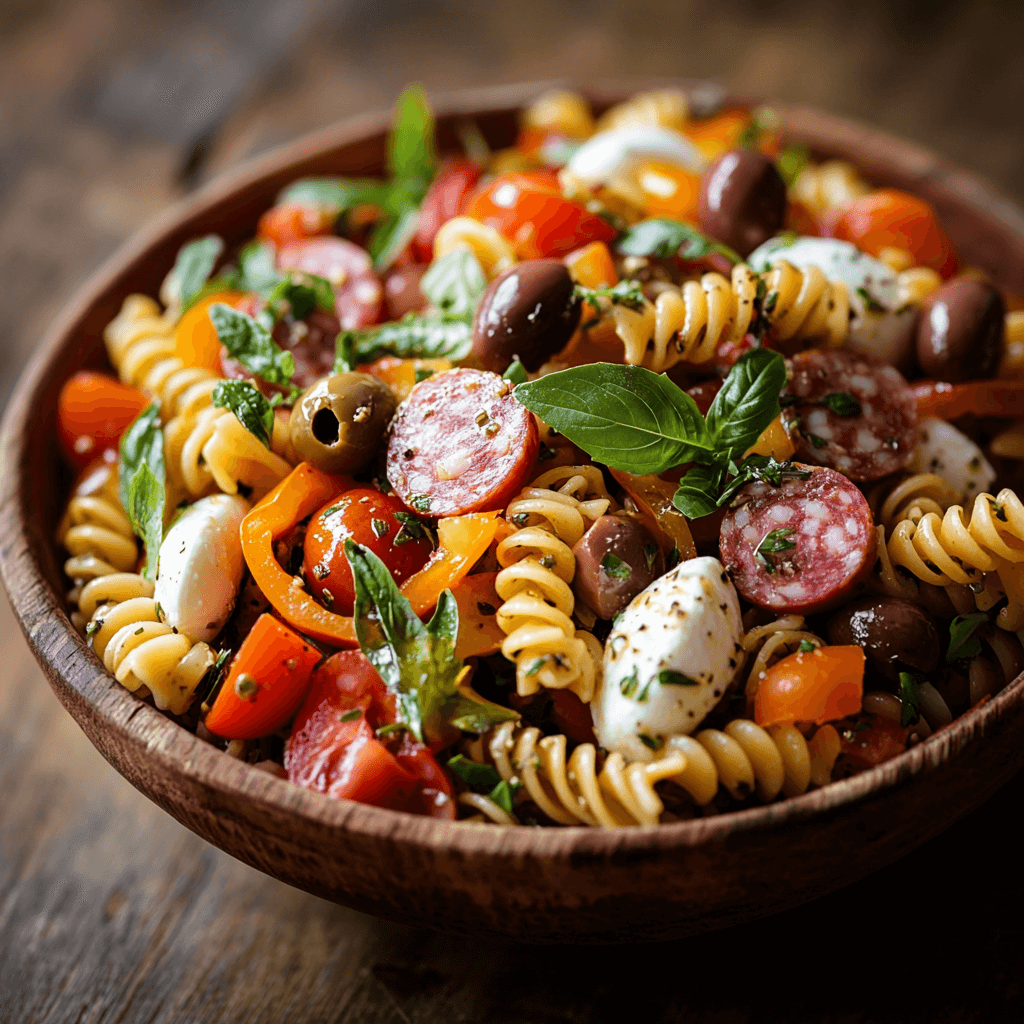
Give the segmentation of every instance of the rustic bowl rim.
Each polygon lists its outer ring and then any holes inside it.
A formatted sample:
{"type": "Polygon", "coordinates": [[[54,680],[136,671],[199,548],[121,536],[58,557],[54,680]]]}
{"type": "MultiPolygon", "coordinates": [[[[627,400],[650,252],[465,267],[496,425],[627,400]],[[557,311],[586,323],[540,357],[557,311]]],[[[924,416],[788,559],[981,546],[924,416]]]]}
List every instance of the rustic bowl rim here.
{"type": "MultiPolygon", "coordinates": [[[[90,276],[60,313],[19,378],[5,411],[0,443],[0,573],[21,628],[56,691],[60,679],[125,743],[143,747],[159,770],[176,771],[217,792],[249,800],[262,811],[300,815],[324,830],[388,838],[391,842],[470,855],[527,858],[603,857],[616,852],[638,853],[719,842],[734,832],[764,829],[837,811],[922,774],[933,773],[975,735],[984,733],[1023,698],[1024,675],[938,733],[890,761],[852,777],[783,801],[678,823],[610,829],[586,827],[502,828],[439,820],[328,797],[300,788],[237,760],[201,740],[115,683],[68,619],[61,597],[46,580],[23,520],[29,514],[24,485],[27,428],[53,365],[74,342],[74,326],[115,278],[183,221],[213,210],[248,185],[335,146],[386,130],[392,112],[384,110],[352,117],[304,135],[221,174],[144,225],[90,276]],[[40,647],[38,626],[45,619],[60,626],[61,643],[40,647]]],[[[765,103],[777,111],[794,139],[825,132],[838,151],[851,144],[883,148],[908,176],[940,183],[1024,239],[1024,213],[985,182],[919,146],[858,122],[801,106],[725,94],[731,103],[765,103]]],[[[431,97],[438,118],[506,110],[565,82],[548,81],[460,90],[431,97]]],[[[667,85],[688,89],[715,85],[695,79],[645,79],[603,82],[580,89],[596,102],[608,102],[642,89],[667,85]]]]}

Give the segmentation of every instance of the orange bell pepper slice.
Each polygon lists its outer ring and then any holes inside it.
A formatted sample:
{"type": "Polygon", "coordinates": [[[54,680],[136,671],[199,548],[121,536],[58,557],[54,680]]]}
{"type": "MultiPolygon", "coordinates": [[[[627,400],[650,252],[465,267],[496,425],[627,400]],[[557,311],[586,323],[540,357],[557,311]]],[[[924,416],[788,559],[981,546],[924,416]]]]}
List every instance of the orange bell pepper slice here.
{"type": "Polygon", "coordinates": [[[368,364],[360,364],[356,370],[375,376],[390,387],[399,402],[404,401],[416,383],[428,376],[451,369],[454,365],[450,360],[442,358],[424,358],[406,359],[390,356],[386,356],[368,364]]]}
{"type": "Polygon", "coordinates": [[[613,286],[619,282],[619,277],[607,243],[600,241],[594,241],[568,254],[563,261],[574,281],[582,286],[594,289],[613,286]]]}
{"type": "Polygon", "coordinates": [[[220,357],[221,346],[216,330],[209,317],[208,310],[214,303],[224,303],[232,305],[245,296],[243,292],[227,290],[212,294],[200,299],[185,312],[175,328],[175,352],[187,367],[203,368],[219,374],[222,372],[220,357]]]}
{"type": "Polygon", "coordinates": [[[759,681],[754,703],[754,721],[762,727],[788,722],[810,722],[821,724],[857,714],[862,707],[865,655],[861,646],[823,646],[811,652],[796,652],[773,665],[759,681]]]}
{"type": "Polygon", "coordinates": [[[1024,381],[979,380],[960,384],[951,384],[939,381],[916,381],[911,384],[917,403],[918,416],[922,418],[932,416],[952,421],[969,414],[986,417],[1024,418],[1024,381]]]}
{"type": "Polygon", "coordinates": [[[640,511],[645,524],[652,532],[665,552],[677,548],[681,562],[696,557],[696,548],[691,530],[686,517],[674,507],[672,500],[677,489],[677,485],[656,475],[635,475],[611,469],[613,476],[632,498],[640,511]]]}
{"type": "Polygon", "coordinates": [[[469,575],[451,590],[459,610],[459,627],[456,647],[459,658],[486,656],[497,652],[505,638],[505,634],[497,624],[495,613],[503,602],[495,590],[496,571],[469,575]]]}

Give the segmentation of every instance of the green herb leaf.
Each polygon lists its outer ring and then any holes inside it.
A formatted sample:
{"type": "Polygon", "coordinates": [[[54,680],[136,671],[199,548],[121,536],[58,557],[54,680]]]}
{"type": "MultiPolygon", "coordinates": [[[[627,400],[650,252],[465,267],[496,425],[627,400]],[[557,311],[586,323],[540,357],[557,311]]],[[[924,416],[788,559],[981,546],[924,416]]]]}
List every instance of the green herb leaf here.
{"type": "Polygon", "coordinates": [[[351,331],[343,331],[338,334],[336,341],[336,354],[333,369],[334,373],[354,372],[359,361],[355,349],[355,333],[351,331]]]}
{"type": "Polygon", "coordinates": [[[520,360],[516,359],[509,366],[503,375],[503,378],[512,382],[514,386],[526,382],[528,378],[527,372],[520,360]]]}
{"type": "Polygon", "coordinates": [[[269,331],[253,318],[225,304],[217,303],[210,307],[209,316],[217,332],[220,343],[225,346],[230,356],[240,362],[251,372],[270,383],[288,386],[295,370],[292,354],[280,349],[273,340],[269,331]]]}
{"type": "Polygon", "coordinates": [[[644,733],[639,733],[638,737],[643,744],[653,751],[657,751],[661,749],[664,744],[664,739],[660,737],[654,737],[644,733]]]}
{"type": "Polygon", "coordinates": [[[345,372],[341,365],[341,353],[344,344],[345,358],[354,357],[357,362],[371,362],[388,354],[402,358],[448,358],[454,362],[465,358],[472,349],[472,318],[468,316],[427,316],[411,313],[400,321],[364,330],[345,332],[339,335],[338,350],[334,372],[345,372]]]}
{"type": "Polygon", "coordinates": [[[347,722],[354,721],[362,717],[363,713],[362,708],[353,708],[340,715],[340,722],[347,722]]]}
{"type": "Polygon", "coordinates": [[[239,273],[236,286],[239,290],[264,294],[273,291],[286,277],[277,269],[275,249],[271,242],[255,240],[246,244],[239,255],[239,273]]]}
{"type": "Polygon", "coordinates": [[[769,574],[774,574],[776,568],[769,555],[779,553],[796,548],[796,542],[788,539],[795,531],[793,528],[778,528],[769,532],[762,541],[755,552],[756,556],[759,556],[764,567],[769,574]]]}
{"type": "Polygon", "coordinates": [[[824,395],[820,400],[820,404],[836,415],[843,417],[852,417],[861,415],[862,410],[861,403],[849,393],[840,391],[824,395]]]}
{"type": "Polygon", "coordinates": [[[799,653],[811,653],[817,649],[817,646],[811,641],[807,639],[802,639],[798,649],[799,653]]]}
{"type": "Polygon", "coordinates": [[[635,667],[630,675],[623,677],[620,681],[620,692],[627,698],[631,697],[636,693],[639,683],[637,667],[635,667]]]}
{"type": "Polygon", "coordinates": [[[644,544],[643,550],[647,564],[649,569],[653,568],[656,559],[659,551],[658,545],[653,544],[644,544]]]}
{"type": "Polygon", "coordinates": [[[740,455],[756,442],[764,430],[780,412],[779,395],[786,382],[785,362],[782,355],[764,348],[754,348],[743,354],[728,373],[710,408],[706,419],[708,432],[714,440],[718,450],[726,452],[731,459],[740,455]]]}
{"type": "Polygon", "coordinates": [[[921,679],[912,673],[900,672],[899,694],[902,704],[901,725],[905,727],[912,724],[920,718],[919,701],[919,690],[921,679]]]}
{"type": "Polygon", "coordinates": [[[369,204],[383,208],[388,204],[389,183],[378,179],[329,177],[298,179],[277,195],[278,205],[301,205],[327,208],[339,213],[359,205],[369,204]]]}
{"type": "Polygon", "coordinates": [[[663,669],[656,674],[654,678],[660,685],[683,686],[699,686],[700,682],[680,672],[668,669],[663,669]]]}
{"type": "Polygon", "coordinates": [[[211,234],[189,242],[179,250],[173,272],[179,283],[181,309],[182,313],[191,306],[205,285],[223,249],[223,241],[219,236],[211,234]]]}
{"type": "Polygon", "coordinates": [[[159,548],[163,538],[166,494],[165,486],[164,438],[160,423],[160,409],[156,403],[143,411],[123,434],[119,448],[119,497],[136,533],[144,541],[147,557],[142,573],[149,580],[155,579],[158,567],[159,548]]]}
{"type": "Polygon", "coordinates": [[[608,552],[602,559],[600,565],[602,571],[611,578],[617,580],[627,579],[631,575],[632,567],[618,556],[608,552]]]}
{"type": "Polygon", "coordinates": [[[509,815],[513,815],[513,801],[515,793],[521,788],[521,783],[511,783],[502,779],[489,793],[489,798],[501,807],[509,815]]]}
{"type": "Polygon", "coordinates": [[[268,400],[250,382],[238,380],[222,380],[215,387],[211,396],[213,406],[228,409],[233,412],[243,426],[269,449],[274,421],[274,411],[268,400]]]}
{"type": "Polygon", "coordinates": [[[472,315],[487,286],[486,277],[475,255],[467,249],[457,249],[435,261],[420,280],[420,291],[430,302],[445,314],[457,316],[467,314],[472,315]]]}
{"type": "Polygon", "coordinates": [[[856,293],[862,300],[867,311],[877,313],[886,313],[886,308],[873,297],[864,286],[860,286],[855,289],[856,293]]]}
{"type": "Polygon", "coordinates": [[[605,286],[597,288],[591,288],[578,284],[574,287],[574,296],[599,308],[601,298],[609,300],[613,304],[622,305],[634,310],[643,309],[645,299],[640,282],[632,280],[623,280],[612,286],[605,286]]]}
{"type": "Polygon", "coordinates": [[[640,367],[608,363],[595,363],[563,370],[517,386],[513,394],[521,404],[586,451],[594,461],[634,474],[658,473],[687,461],[712,461],[718,456],[701,414],[692,398],[663,376],[640,367]]]}
{"type": "Polygon", "coordinates": [[[954,617],[949,626],[950,640],[946,656],[947,663],[952,663],[961,659],[975,657],[981,653],[981,640],[974,634],[978,627],[989,619],[984,612],[975,612],[967,615],[954,617]]]}
{"type": "Polygon", "coordinates": [[[714,512],[719,505],[718,495],[721,490],[725,475],[725,467],[721,465],[699,465],[690,468],[680,479],[673,501],[673,506],[690,519],[697,519],[714,512]]]}
{"type": "Polygon", "coordinates": [[[734,474],[733,478],[720,494],[717,502],[718,508],[729,502],[738,490],[752,481],[768,482],[771,486],[779,487],[785,479],[807,479],[812,475],[810,470],[797,468],[792,462],[779,462],[771,456],[752,455],[748,457],[737,466],[731,466],[729,471],[734,474]]]}
{"type": "Polygon", "coordinates": [[[473,790],[484,792],[489,792],[502,782],[501,776],[493,766],[472,761],[460,753],[447,760],[447,767],[473,790]]]}
{"type": "Polygon", "coordinates": [[[419,212],[418,205],[409,205],[397,213],[380,221],[374,228],[370,236],[367,247],[377,273],[383,273],[406,247],[416,233],[419,221],[419,212]]]}
{"type": "Polygon", "coordinates": [[[797,145],[787,145],[776,159],[776,165],[787,187],[791,188],[810,160],[810,153],[806,147],[797,145]]]}
{"type": "Polygon", "coordinates": [[[714,254],[721,254],[735,264],[743,262],[741,257],[733,250],[710,239],[690,224],[670,219],[650,219],[634,225],[623,234],[615,245],[618,251],[628,255],[653,257],[667,259],[677,254],[685,260],[695,261],[714,254]]]}
{"type": "Polygon", "coordinates": [[[418,85],[410,85],[403,90],[396,103],[394,124],[389,137],[388,152],[388,167],[394,178],[405,181],[419,181],[424,191],[433,178],[436,166],[434,120],[424,89],[418,85]]]}

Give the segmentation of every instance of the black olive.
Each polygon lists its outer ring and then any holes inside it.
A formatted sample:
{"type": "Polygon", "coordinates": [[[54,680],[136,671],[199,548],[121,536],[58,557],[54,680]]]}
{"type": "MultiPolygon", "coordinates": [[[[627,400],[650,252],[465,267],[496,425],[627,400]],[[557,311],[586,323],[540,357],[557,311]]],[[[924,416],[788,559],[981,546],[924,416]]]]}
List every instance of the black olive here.
{"type": "Polygon", "coordinates": [[[636,520],[624,516],[606,515],[599,517],[572,549],[577,562],[573,586],[577,597],[603,619],[610,619],[666,570],[662,551],[646,528],[636,520]]]}
{"type": "Polygon", "coordinates": [[[925,374],[936,379],[953,383],[993,377],[997,371],[1002,351],[1005,311],[1005,303],[999,292],[989,283],[962,277],[946,282],[923,304],[918,322],[916,348],[919,365],[925,374]]]}
{"type": "Polygon", "coordinates": [[[396,407],[396,399],[390,388],[377,378],[369,374],[349,372],[333,375],[317,382],[305,391],[292,410],[289,427],[292,445],[300,458],[328,473],[352,472],[365,466],[383,446],[386,431],[396,407]]]}
{"type": "Polygon", "coordinates": [[[517,356],[528,371],[534,371],[566,345],[577,327],[581,314],[581,304],[574,294],[574,283],[565,265],[559,259],[525,260],[494,280],[487,289],[476,310],[473,333],[473,348],[484,368],[501,374],[517,356]]]}
{"type": "Polygon", "coordinates": [[[777,234],[783,226],[787,202],[785,182],[775,165],[763,154],[751,149],[727,151],[706,170],[701,183],[698,210],[700,228],[708,236],[730,247],[745,257],[760,245],[777,234]]]}

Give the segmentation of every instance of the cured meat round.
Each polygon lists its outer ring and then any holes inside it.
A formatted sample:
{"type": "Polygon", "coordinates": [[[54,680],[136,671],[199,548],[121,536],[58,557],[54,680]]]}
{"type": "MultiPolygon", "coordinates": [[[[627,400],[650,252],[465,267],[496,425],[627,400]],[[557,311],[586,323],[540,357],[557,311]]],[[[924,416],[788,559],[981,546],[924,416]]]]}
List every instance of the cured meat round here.
{"type": "Polygon", "coordinates": [[[796,447],[796,457],[802,461],[833,468],[858,481],[872,481],[903,469],[910,459],[917,441],[917,413],[914,395],[903,376],[893,366],[877,364],[845,350],[809,350],[792,358],[792,377],[783,396],[783,420],[796,447]]]}
{"type": "Polygon", "coordinates": [[[824,610],[849,598],[856,584],[870,572],[875,561],[876,533],[870,508],[860,490],[843,475],[828,468],[795,465],[809,474],[805,479],[786,478],[780,487],[757,481],[740,490],[722,523],[719,539],[721,557],[742,596],[755,605],[778,612],[809,613],[824,610]]]}
{"type": "Polygon", "coordinates": [[[319,236],[292,241],[280,247],[277,254],[277,266],[284,271],[299,271],[325,278],[332,286],[335,298],[336,314],[342,329],[349,330],[377,323],[380,315],[383,299],[383,290],[367,252],[353,242],[334,236],[319,236]]]}
{"type": "Polygon", "coordinates": [[[450,516],[502,508],[523,485],[539,450],[539,432],[532,414],[514,399],[510,383],[494,373],[459,367],[433,376],[415,386],[407,400],[399,408],[387,450],[387,477],[399,498],[413,511],[432,516],[450,516]]]}

